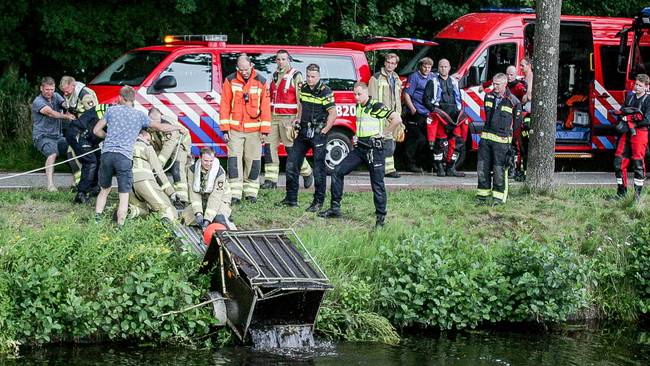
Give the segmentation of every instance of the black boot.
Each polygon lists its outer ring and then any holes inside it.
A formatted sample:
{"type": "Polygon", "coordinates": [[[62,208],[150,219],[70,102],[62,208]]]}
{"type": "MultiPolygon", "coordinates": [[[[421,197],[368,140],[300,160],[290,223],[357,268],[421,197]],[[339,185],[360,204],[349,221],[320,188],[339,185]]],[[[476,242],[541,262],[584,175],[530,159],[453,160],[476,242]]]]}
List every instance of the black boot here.
{"type": "Polygon", "coordinates": [[[380,228],[384,226],[385,222],[385,215],[377,215],[376,217],[376,221],[375,228],[380,228]]]}
{"type": "Polygon", "coordinates": [[[442,177],[446,176],[445,169],[443,164],[441,161],[437,161],[436,163],[435,161],[436,173],[438,177],[442,177]]]}
{"type": "Polygon", "coordinates": [[[313,184],[314,183],[314,179],[313,172],[311,175],[303,177],[303,187],[306,189],[310,188],[313,184]]]}
{"type": "Polygon", "coordinates": [[[446,173],[447,176],[456,177],[465,177],[465,173],[457,171],[455,168],[455,163],[453,162],[451,162],[448,167],[446,173]]]}
{"type": "Polygon", "coordinates": [[[636,203],[639,203],[641,199],[642,186],[639,186],[635,185],[634,188],[634,198],[636,203]]]}
{"type": "Polygon", "coordinates": [[[87,203],[89,200],[89,198],[87,194],[82,192],[77,192],[74,199],[73,200],[74,203],[83,204],[87,203]]]}
{"type": "Polygon", "coordinates": [[[336,218],[341,217],[340,207],[333,206],[331,207],[325,211],[319,213],[318,215],[319,217],[328,218],[336,218]]]}
{"type": "Polygon", "coordinates": [[[269,180],[265,180],[265,182],[259,187],[262,189],[276,189],[277,187],[277,183],[269,180]]]}
{"type": "Polygon", "coordinates": [[[627,188],[623,185],[618,185],[617,190],[617,198],[621,199],[626,197],[627,192],[627,188]]]}
{"type": "Polygon", "coordinates": [[[322,204],[321,202],[313,201],[310,206],[305,210],[308,212],[317,212],[321,210],[322,208],[322,204]]]}

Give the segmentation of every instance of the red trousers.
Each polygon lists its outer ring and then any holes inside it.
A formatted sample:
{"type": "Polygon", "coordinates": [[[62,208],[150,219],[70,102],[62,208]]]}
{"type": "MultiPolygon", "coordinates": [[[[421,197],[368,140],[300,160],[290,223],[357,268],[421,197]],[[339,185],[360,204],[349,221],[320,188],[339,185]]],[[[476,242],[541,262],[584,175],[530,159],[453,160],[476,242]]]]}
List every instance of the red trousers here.
{"type": "Polygon", "coordinates": [[[630,132],[626,133],[619,137],[614,161],[617,184],[627,186],[627,170],[631,160],[633,161],[634,177],[634,182],[636,186],[643,186],[643,182],[645,178],[645,162],[644,160],[648,142],[648,127],[636,128],[636,135],[632,136],[630,132]]]}

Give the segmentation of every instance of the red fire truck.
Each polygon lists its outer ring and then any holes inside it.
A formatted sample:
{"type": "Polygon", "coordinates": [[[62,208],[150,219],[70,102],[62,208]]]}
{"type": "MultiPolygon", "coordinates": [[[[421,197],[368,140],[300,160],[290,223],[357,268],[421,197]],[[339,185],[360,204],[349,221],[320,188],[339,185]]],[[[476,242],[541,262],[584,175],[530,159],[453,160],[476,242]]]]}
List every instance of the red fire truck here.
{"type": "Polygon", "coordinates": [[[634,19],[632,24],[622,29],[619,33],[620,38],[619,49],[619,60],[617,69],[618,73],[627,73],[627,90],[632,90],[636,75],[640,73],[650,74],[650,47],[647,46],[650,44],[650,7],[646,7],[640,11],[634,19]],[[631,33],[631,41],[629,36],[631,33]]]}

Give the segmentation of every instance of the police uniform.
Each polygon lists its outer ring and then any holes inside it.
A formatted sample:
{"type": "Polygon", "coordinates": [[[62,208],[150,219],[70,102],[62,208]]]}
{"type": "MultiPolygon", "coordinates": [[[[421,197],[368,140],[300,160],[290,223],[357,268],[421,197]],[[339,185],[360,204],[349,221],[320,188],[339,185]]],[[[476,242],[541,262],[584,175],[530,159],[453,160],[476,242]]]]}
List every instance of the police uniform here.
{"type": "MultiPolygon", "coordinates": [[[[386,106],[394,111],[400,116],[402,112],[401,96],[402,88],[402,82],[398,75],[394,72],[389,76],[383,67],[379,72],[375,73],[370,79],[368,85],[368,91],[369,97],[384,104],[386,106]]],[[[385,168],[385,175],[397,178],[400,176],[396,171],[394,159],[395,145],[395,141],[392,133],[385,133],[384,138],[385,168]]]]}
{"type": "Polygon", "coordinates": [[[173,186],[181,201],[186,203],[189,202],[188,189],[187,169],[193,162],[193,158],[191,154],[191,137],[189,131],[174,118],[162,115],[161,122],[170,124],[181,127],[182,135],[180,131],[164,132],[157,131],[152,134],[152,145],[157,153],[162,166],[171,166],[170,171],[174,181],[173,186]]]}
{"type": "Polygon", "coordinates": [[[68,130],[68,136],[67,140],[77,156],[84,155],[77,159],[81,165],[79,172],[79,181],[77,187],[77,194],[73,202],[80,203],[85,203],[89,200],[89,195],[99,191],[98,182],[98,167],[101,153],[98,149],[95,153],[85,154],[91,151],[98,148],[101,139],[94,135],[93,130],[95,125],[99,119],[102,119],[109,105],[105,104],[99,104],[82,113],[76,120],[71,121],[68,130]]]}
{"type": "Polygon", "coordinates": [[[172,204],[169,197],[174,195],[175,191],[169,181],[164,172],[161,164],[153,147],[148,143],[138,138],[134,146],[133,155],[133,190],[129,195],[129,217],[131,218],[148,214],[151,211],[158,212],[161,216],[173,222],[178,218],[177,213],[175,208],[172,204]]]}
{"type": "MultiPolygon", "coordinates": [[[[261,188],[276,188],[279,174],[279,160],[278,149],[281,142],[284,146],[288,155],[291,150],[293,145],[293,136],[290,135],[293,129],[292,123],[296,116],[302,83],[302,74],[297,70],[289,66],[283,70],[278,70],[274,72],[270,90],[271,106],[272,112],[271,131],[268,137],[268,142],[265,146],[264,157],[265,181],[261,188]]],[[[313,182],[312,170],[307,160],[304,160],[299,174],[304,177],[305,183],[305,188],[309,188],[313,182]]]]}
{"type": "Polygon", "coordinates": [[[335,108],[333,91],[320,80],[312,89],[307,83],[303,84],[300,95],[301,111],[300,129],[288,157],[286,169],[287,187],[284,202],[290,205],[296,205],[298,192],[298,172],[303,163],[307,151],[311,148],[313,152],[314,164],[313,169],[315,190],[312,204],[321,207],[324,201],[326,188],[326,170],[325,161],[327,136],[320,131],[325,127],[330,108],[335,108]]]}
{"type": "Polygon", "coordinates": [[[340,215],[340,207],[344,185],[344,176],[350,173],[360,164],[365,164],[369,172],[377,221],[377,225],[383,225],[386,212],[387,197],[384,183],[385,161],[383,145],[383,138],[378,136],[383,136],[383,129],[386,118],[390,116],[393,111],[379,102],[369,99],[365,105],[357,104],[356,109],[356,146],[335,169],[332,176],[331,193],[331,208],[318,215],[325,217],[335,217],[340,215]]]}
{"type": "Polygon", "coordinates": [[[508,189],[507,173],[509,162],[510,147],[513,131],[520,127],[522,115],[521,102],[506,88],[503,96],[499,96],[494,92],[486,93],[484,100],[486,118],[479,145],[477,166],[478,178],[478,186],[477,197],[483,201],[492,196],[495,203],[505,203],[507,199],[508,189]]]}
{"type": "MultiPolygon", "coordinates": [[[[634,127],[634,135],[630,130],[620,136],[618,140],[614,161],[617,186],[617,195],[621,197],[625,196],[627,192],[627,172],[630,160],[632,160],[634,175],[634,181],[635,199],[640,201],[640,197],[645,178],[645,157],[648,141],[648,128],[650,125],[650,96],[646,93],[638,99],[633,92],[625,100],[624,107],[629,107],[638,108],[642,115],[638,119],[640,120],[632,122],[634,127]]],[[[629,123],[625,121],[623,123],[629,123]]]]}
{"type": "Polygon", "coordinates": [[[218,222],[230,227],[231,202],[232,196],[230,186],[224,170],[220,165],[218,159],[215,159],[211,168],[209,171],[202,169],[200,159],[187,168],[187,172],[189,188],[190,206],[183,212],[182,216],[185,224],[190,224],[195,223],[200,226],[205,227],[209,223],[214,222],[218,222]],[[196,222],[198,217],[203,222],[196,222]]]}

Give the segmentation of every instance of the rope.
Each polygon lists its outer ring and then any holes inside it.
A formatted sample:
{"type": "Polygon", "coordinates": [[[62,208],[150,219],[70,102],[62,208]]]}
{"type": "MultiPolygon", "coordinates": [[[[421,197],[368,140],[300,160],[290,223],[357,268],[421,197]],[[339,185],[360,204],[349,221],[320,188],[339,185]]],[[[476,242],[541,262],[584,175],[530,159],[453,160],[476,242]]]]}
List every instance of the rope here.
{"type": "Polygon", "coordinates": [[[181,133],[178,138],[178,139],[174,153],[172,154],[168,160],[170,163],[168,167],[163,169],[163,172],[167,172],[174,164],[178,155],[178,152],[180,148],[183,137],[184,139],[184,134],[181,133]]]}
{"type": "Polygon", "coordinates": [[[18,177],[33,173],[42,170],[44,170],[49,167],[52,167],[70,162],[70,161],[75,160],[86,155],[93,153],[101,149],[100,147],[97,148],[80,155],[78,155],[55,164],[47,165],[43,167],[34,169],[26,172],[16,174],[9,176],[4,177],[0,177],[0,180],[4,180],[18,177]]]}

